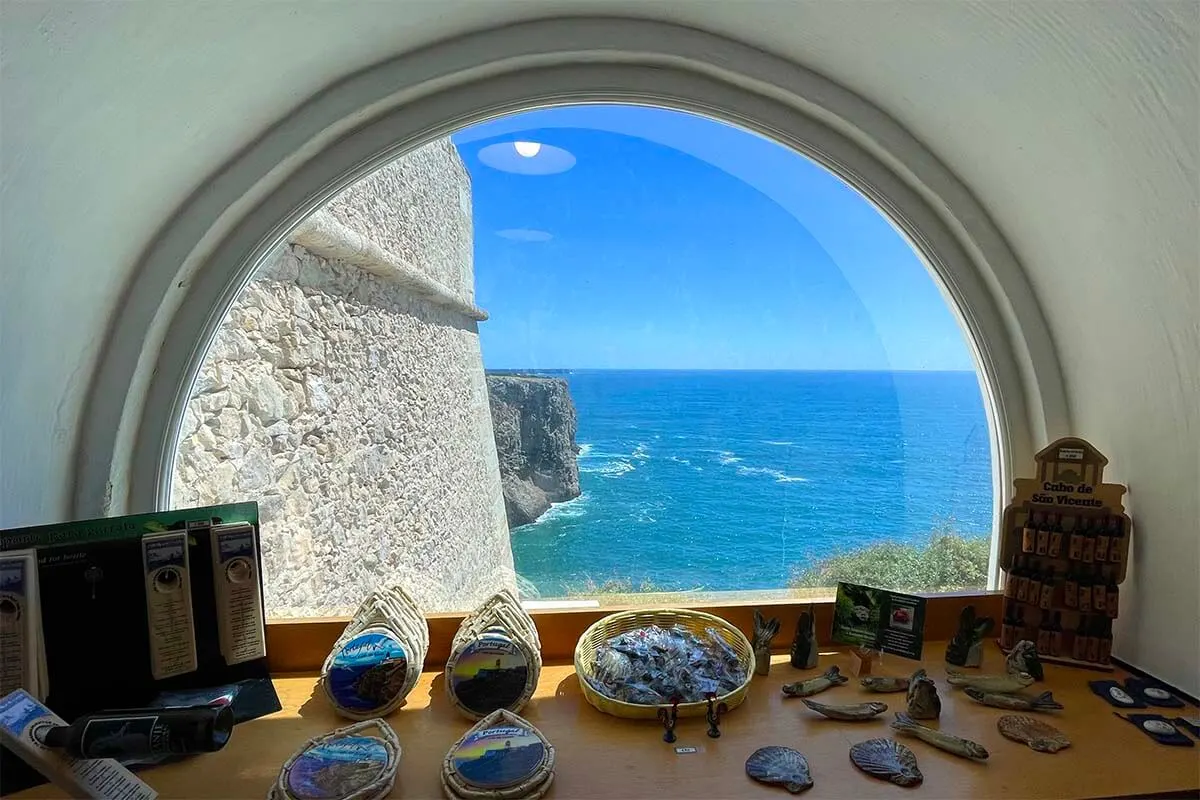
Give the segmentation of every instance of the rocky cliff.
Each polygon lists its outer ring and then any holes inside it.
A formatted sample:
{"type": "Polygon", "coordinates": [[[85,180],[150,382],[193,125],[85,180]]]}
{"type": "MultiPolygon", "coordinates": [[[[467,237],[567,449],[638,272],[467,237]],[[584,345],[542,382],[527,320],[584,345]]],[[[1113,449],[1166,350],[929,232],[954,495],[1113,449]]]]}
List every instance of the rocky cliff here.
{"type": "Polygon", "coordinates": [[[566,381],[558,378],[496,374],[486,376],[492,419],[506,511],[510,529],[533,522],[550,508],[551,503],[567,501],[580,495],[576,442],[577,416],[566,381]]]}

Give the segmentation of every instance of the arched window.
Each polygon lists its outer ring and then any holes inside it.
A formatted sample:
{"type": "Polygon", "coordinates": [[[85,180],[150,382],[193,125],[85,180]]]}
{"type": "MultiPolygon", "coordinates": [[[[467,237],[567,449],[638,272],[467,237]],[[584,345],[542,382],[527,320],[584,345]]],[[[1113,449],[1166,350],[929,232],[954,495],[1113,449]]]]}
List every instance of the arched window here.
{"type": "Polygon", "coordinates": [[[768,138],[711,118],[659,108],[611,104],[566,106],[512,114],[465,128],[410,152],[350,186],[301,224],[260,265],[218,328],[183,413],[170,491],[174,506],[259,499],[269,608],[274,616],[345,614],[379,581],[403,581],[428,610],[464,610],[501,585],[517,586],[526,598],[599,602],[690,602],[728,591],[781,598],[822,596],[840,579],[925,591],[986,587],[1000,473],[991,396],[954,303],[902,233],[873,203],[816,162],[768,138]]]}

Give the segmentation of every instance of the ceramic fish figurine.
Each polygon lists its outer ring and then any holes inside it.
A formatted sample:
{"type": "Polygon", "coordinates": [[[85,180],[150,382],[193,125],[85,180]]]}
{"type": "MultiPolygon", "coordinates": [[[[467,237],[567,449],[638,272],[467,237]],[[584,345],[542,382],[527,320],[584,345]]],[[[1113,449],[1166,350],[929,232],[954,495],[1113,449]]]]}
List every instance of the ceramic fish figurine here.
{"type": "Polygon", "coordinates": [[[811,605],[808,610],[801,613],[797,625],[796,633],[791,646],[790,655],[790,662],[793,667],[800,669],[809,669],[816,668],[818,663],[818,650],[815,632],[815,614],[811,605]]]}
{"type": "Polygon", "coordinates": [[[853,764],[867,774],[893,783],[900,786],[912,786],[923,782],[923,776],[918,767],[916,756],[909,748],[891,739],[877,738],[855,744],[850,749],[850,758],[853,764]]]}
{"type": "Polygon", "coordinates": [[[1064,708],[1062,704],[1054,701],[1051,691],[1044,692],[1036,696],[1032,696],[1018,693],[990,693],[971,687],[965,688],[965,694],[983,705],[1010,710],[1035,711],[1060,710],[1064,708]]]}
{"type": "Polygon", "coordinates": [[[914,673],[910,680],[907,696],[907,714],[913,718],[922,720],[935,719],[940,718],[941,704],[934,682],[927,677],[925,670],[921,669],[914,673]]]}
{"type": "Polygon", "coordinates": [[[812,710],[828,718],[843,721],[863,721],[868,720],[887,710],[887,705],[880,702],[872,702],[848,705],[828,705],[805,699],[801,701],[812,710]]]}
{"type": "Polygon", "coordinates": [[[866,689],[871,692],[880,693],[890,693],[906,691],[909,687],[910,681],[910,677],[898,676],[868,676],[860,679],[860,684],[866,689]]]}
{"type": "Polygon", "coordinates": [[[833,666],[820,676],[803,681],[782,685],[782,692],[789,697],[806,697],[811,696],[834,686],[846,683],[848,679],[841,675],[837,666],[833,666]]]}
{"type": "Polygon", "coordinates": [[[1044,670],[1037,652],[1036,644],[1028,640],[1022,640],[1015,645],[1006,658],[1005,664],[1008,674],[1026,673],[1032,676],[1035,681],[1040,681],[1044,679],[1044,670]]]}
{"type": "Polygon", "coordinates": [[[946,646],[945,662],[961,667],[978,667],[982,660],[982,640],[994,627],[994,620],[989,617],[976,618],[973,605],[967,605],[961,610],[958,630],[954,637],[946,646]]]}
{"type": "Polygon", "coordinates": [[[776,618],[764,619],[757,608],[754,612],[754,631],[752,641],[752,646],[755,657],[755,674],[765,676],[769,674],[771,665],[770,657],[771,653],[770,648],[771,642],[778,633],[780,628],[780,621],[776,618]]]}
{"type": "Polygon", "coordinates": [[[814,786],[807,760],[802,754],[791,748],[779,746],[769,746],[758,749],[747,759],[745,767],[748,775],[755,780],[772,785],[780,785],[793,794],[801,792],[814,786]]]}
{"type": "Polygon", "coordinates": [[[1062,732],[1052,726],[1028,716],[1004,715],[997,722],[997,728],[1002,735],[1012,740],[1027,744],[1032,749],[1040,752],[1055,753],[1070,746],[1070,742],[1062,732]]]}
{"type": "Polygon", "coordinates": [[[962,688],[970,687],[991,693],[1005,693],[1014,692],[1026,687],[1034,682],[1033,677],[1027,673],[1020,673],[1005,675],[979,675],[973,676],[947,670],[947,681],[950,685],[962,688]]]}
{"type": "Polygon", "coordinates": [[[896,719],[890,726],[901,733],[914,737],[948,753],[973,760],[986,760],[990,756],[986,748],[977,743],[948,733],[921,725],[905,713],[897,712],[896,719]]]}

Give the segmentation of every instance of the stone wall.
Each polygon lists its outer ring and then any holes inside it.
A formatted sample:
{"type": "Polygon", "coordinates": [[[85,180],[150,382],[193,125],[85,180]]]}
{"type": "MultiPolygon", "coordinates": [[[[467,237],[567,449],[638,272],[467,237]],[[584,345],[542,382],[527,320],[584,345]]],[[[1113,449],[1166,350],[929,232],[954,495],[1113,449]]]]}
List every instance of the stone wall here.
{"type": "Polygon", "coordinates": [[[498,588],[515,586],[476,323],[483,315],[473,310],[469,184],[453,146],[443,141],[422,148],[340,195],[324,211],[335,218],[317,232],[303,226],[265,262],[235,302],[207,354],[184,416],[172,485],[172,504],[179,507],[257,498],[261,507],[267,605],[271,617],[349,615],[368,590],[383,582],[402,582],[427,611],[468,610],[498,588]],[[413,293],[422,281],[439,288],[432,294],[413,293]],[[344,259],[335,258],[339,239],[347,242],[344,259]],[[321,256],[296,242],[318,242],[321,256]]]}

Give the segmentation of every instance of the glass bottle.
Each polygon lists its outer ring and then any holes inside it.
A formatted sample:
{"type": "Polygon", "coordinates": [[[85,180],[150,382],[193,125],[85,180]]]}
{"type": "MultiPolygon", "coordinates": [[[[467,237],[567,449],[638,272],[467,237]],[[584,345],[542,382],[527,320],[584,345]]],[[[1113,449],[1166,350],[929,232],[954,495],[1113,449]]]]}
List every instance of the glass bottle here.
{"type": "Polygon", "coordinates": [[[1018,602],[1026,602],[1027,598],[1029,583],[1029,572],[1024,558],[1018,558],[1018,566],[1014,573],[1016,577],[1016,598],[1018,602]]]}
{"type": "Polygon", "coordinates": [[[1094,551],[1097,535],[1097,528],[1093,526],[1089,525],[1086,530],[1082,541],[1081,560],[1088,565],[1094,562],[1094,551]]]}
{"type": "Polygon", "coordinates": [[[1083,543],[1086,532],[1090,527],[1090,520],[1085,520],[1077,516],[1074,521],[1068,542],[1069,559],[1073,561],[1078,561],[1082,559],[1083,543]]]}
{"type": "Polygon", "coordinates": [[[1106,620],[1102,619],[1094,619],[1091,624],[1089,635],[1087,639],[1087,647],[1086,660],[1092,662],[1099,662],[1100,646],[1102,628],[1103,624],[1106,620]]]}
{"type": "Polygon", "coordinates": [[[1081,569],[1078,579],[1078,608],[1081,614],[1086,614],[1091,612],[1092,608],[1092,582],[1090,574],[1086,571],[1081,569]]]}
{"type": "Polygon", "coordinates": [[[1068,564],[1066,574],[1064,580],[1064,588],[1063,605],[1068,608],[1078,608],[1078,589],[1077,570],[1075,564],[1068,564]]]}
{"type": "Polygon", "coordinates": [[[1095,563],[1104,563],[1108,561],[1112,529],[1110,520],[1106,520],[1104,524],[1096,531],[1093,559],[1095,563]]]}
{"type": "Polygon", "coordinates": [[[1118,617],[1119,601],[1119,589],[1116,580],[1114,569],[1110,574],[1106,588],[1105,611],[1108,617],[1111,619],[1118,617]]]}
{"type": "Polygon", "coordinates": [[[1030,554],[1035,552],[1038,526],[1035,520],[1035,514],[1030,512],[1024,524],[1021,534],[1021,549],[1022,553],[1030,554]]]}
{"type": "Polygon", "coordinates": [[[1055,571],[1052,566],[1043,576],[1042,581],[1039,599],[1039,608],[1045,611],[1051,610],[1054,591],[1056,585],[1055,578],[1055,571]]]}
{"type": "Polygon", "coordinates": [[[1037,652],[1042,655],[1049,655],[1051,634],[1051,623],[1049,614],[1043,614],[1039,627],[1035,644],[1037,652]]]}
{"type": "Polygon", "coordinates": [[[1098,639],[1098,648],[1097,661],[1102,664],[1108,664],[1111,660],[1112,636],[1112,619],[1105,619],[1102,624],[1101,633],[1098,639]]]}
{"type": "Polygon", "coordinates": [[[1075,632],[1072,647],[1072,657],[1077,660],[1081,661],[1086,660],[1087,650],[1087,617],[1081,614],[1078,625],[1075,632]]]}
{"type": "Polygon", "coordinates": [[[1043,579],[1040,570],[1040,563],[1037,563],[1029,570],[1029,574],[1026,597],[1026,602],[1036,606],[1040,601],[1040,595],[1043,579]]]}
{"type": "Polygon", "coordinates": [[[1110,541],[1108,555],[1110,563],[1120,564],[1124,558],[1125,540],[1125,527],[1123,517],[1117,516],[1112,519],[1112,527],[1109,534],[1110,541]]]}
{"type": "Polygon", "coordinates": [[[1062,636],[1063,634],[1061,622],[1061,612],[1055,611],[1053,615],[1049,653],[1052,656],[1060,656],[1062,645],[1062,636]]]}
{"type": "Polygon", "coordinates": [[[1011,567],[1007,572],[1004,587],[1004,597],[1011,599],[1016,599],[1017,595],[1017,583],[1020,561],[1020,556],[1016,556],[1011,567]]]}
{"type": "Polygon", "coordinates": [[[1014,645],[1016,641],[1016,623],[1017,625],[1015,610],[1017,606],[1013,603],[1006,603],[1004,615],[1002,622],[1000,636],[1000,643],[1002,648],[1006,650],[1011,649],[1014,645]]]}
{"type": "Polygon", "coordinates": [[[1048,544],[1051,531],[1051,527],[1044,515],[1039,521],[1036,530],[1036,544],[1035,551],[1038,556],[1046,556],[1048,552],[1048,544]]]}
{"type": "Polygon", "coordinates": [[[1021,640],[1026,638],[1026,628],[1025,611],[1024,607],[1018,607],[1013,643],[1014,645],[1021,640]]]}
{"type": "Polygon", "coordinates": [[[1058,558],[1062,557],[1064,532],[1061,522],[1062,515],[1059,514],[1051,527],[1047,551],[1047,555],[1051,558],[1058,558]]]}
{"type": "Polygon", "coordinates": [[[1100,567],[1096,567],[1095,573],[1092,580],[1092,608],[1097,612],[1101,612],[1106,610],[1107,582],[1100,567]]]}

